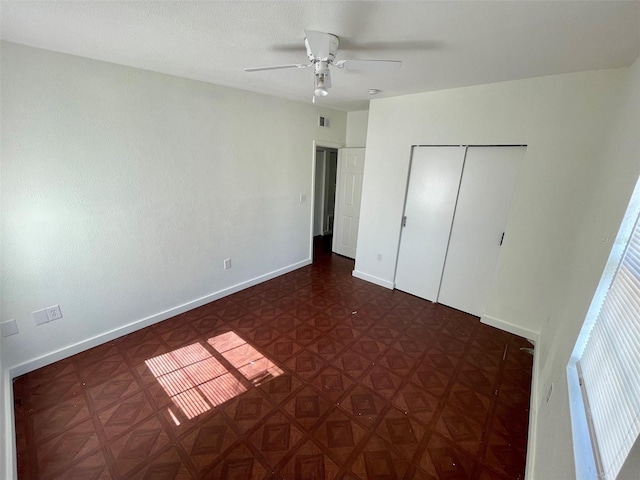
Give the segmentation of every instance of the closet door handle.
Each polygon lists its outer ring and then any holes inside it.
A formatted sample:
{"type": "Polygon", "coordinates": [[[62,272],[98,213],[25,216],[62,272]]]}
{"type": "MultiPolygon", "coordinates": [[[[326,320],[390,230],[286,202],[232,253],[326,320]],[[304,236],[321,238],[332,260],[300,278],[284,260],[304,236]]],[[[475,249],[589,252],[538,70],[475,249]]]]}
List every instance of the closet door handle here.
{"type": "Polygon", "coordinates": [[[503,243],[505,233],[503,231],[499,245],[501,246],[503,243]]]}

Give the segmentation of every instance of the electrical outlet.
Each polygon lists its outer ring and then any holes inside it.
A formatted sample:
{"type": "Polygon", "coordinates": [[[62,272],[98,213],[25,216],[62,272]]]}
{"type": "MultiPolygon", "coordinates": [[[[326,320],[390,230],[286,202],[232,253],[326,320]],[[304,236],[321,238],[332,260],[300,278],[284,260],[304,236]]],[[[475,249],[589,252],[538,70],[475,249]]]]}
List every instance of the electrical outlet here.
{"type": "Polygon", "coordinates": [[[300,194],[299,198],[299,202],[301,203],[306,202],[307,196],[306,194],[300,194]]]}
{"type": "Polygon", "coordinates": [[[382,261],[383,259],[383,254],[381,253],[377,253],[377,261],[382,261]]]}
{"type": "Polygon", "coordinates": [[[62,318],[62,314],[59,305],[53,305],[55,306],[48,307],[46,310],[47,317],[49,321],[53,321],[62,318]]]}
{"type": "Polygon", "coordinates": [[[223,268],[226,269],[230,269],[231,267],[231,259],[229,258],[230,259],[225,259],[223,263],[223,268]]]}
{"type": "Polygon", "coordinates": [[[48,322],[52,321],[57,320],[63,317],[59,305],[54,305],[44,309],[32,312],[33,317],[36,325],[41,325],[48,322]]]}

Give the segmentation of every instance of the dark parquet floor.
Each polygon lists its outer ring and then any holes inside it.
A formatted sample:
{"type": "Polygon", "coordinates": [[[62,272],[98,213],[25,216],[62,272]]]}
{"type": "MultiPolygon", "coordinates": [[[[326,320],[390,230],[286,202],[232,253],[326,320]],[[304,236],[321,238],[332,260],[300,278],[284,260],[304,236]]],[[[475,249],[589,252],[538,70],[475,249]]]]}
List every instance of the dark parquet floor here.
{"type": "Polygon", "coordinates": [[[14,379],[14,387],[19,479],[276,479],[299,480],[344,479],[454,479],[511,480],[524,478],[532,357],[519,349],[529,342],[480,323],[476,317],[396,291],[388,290],[352,277],[353,261],[327,252],[317,243],[313,264],[14,379]]]}

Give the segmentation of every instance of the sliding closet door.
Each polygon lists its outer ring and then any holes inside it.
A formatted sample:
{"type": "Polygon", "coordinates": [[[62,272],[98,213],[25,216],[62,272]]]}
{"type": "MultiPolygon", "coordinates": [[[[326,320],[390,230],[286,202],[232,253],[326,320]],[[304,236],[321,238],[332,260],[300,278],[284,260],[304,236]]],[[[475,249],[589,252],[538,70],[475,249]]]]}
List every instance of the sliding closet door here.
{"type": "Polygon", "coordinates": [[[478,316],[483,313],[499,255],[517,175],[524,155],[525,147],[468,147],[464,168],[439,295],[438,302],[478,316]]]}
{"type": "Polygon", "coordinates": [[[395,281],[395,288],[432,301],[437,300],[452,222],[464,159],[465,149],[458,147],[414,147],[411,164],[405,211],[405,220],[402,232],[395,281]]]}

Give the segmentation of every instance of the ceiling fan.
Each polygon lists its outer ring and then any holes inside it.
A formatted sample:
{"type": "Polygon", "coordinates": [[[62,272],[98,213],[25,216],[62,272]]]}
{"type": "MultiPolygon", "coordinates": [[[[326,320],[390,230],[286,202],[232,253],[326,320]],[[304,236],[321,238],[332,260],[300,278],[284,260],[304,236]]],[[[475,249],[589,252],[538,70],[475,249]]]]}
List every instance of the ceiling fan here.
{"type": "Polygon", "coordinates": [[[315,103],[316,96],[326,96],[331,85],[330,66],[346,70],[369,71],[395,71],[401,67],[401,61],[387,60],[341,60],[334,62],[339,45],[339,37],[333,34],[305,29],[305,45],[310,64],[289,64],[249,68],[244,68],[244,71],[249,72],[294,68],[303,68],[314,67],[314,89],[313,102],[315,103]]]}

